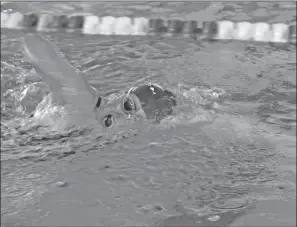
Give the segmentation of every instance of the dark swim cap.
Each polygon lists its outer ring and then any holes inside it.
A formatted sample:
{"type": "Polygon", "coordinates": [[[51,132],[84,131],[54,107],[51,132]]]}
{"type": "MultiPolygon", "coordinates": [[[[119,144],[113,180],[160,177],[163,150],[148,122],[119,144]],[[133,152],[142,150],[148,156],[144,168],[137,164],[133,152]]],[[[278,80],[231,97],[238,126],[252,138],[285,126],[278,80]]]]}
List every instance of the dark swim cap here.
{"type": "Polygon", "coordinates": [[[149,85],[143,85],[138,87],[131,92],[136,95],[139,99],[141,103],[143,111],[145,112],[148,118],[162,118],[173,113],[173,107],[177,104],[176,102],[175,95],[171,92],[156,85],[152,84],[147,84],[149,85]]]}

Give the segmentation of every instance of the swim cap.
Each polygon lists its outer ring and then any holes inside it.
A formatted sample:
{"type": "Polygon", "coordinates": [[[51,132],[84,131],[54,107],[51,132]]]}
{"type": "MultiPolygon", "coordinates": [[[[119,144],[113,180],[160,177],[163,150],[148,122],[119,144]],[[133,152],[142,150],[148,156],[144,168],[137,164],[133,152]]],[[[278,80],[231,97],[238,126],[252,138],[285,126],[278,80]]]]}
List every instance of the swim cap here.
{"type": "Polygon", "coordinates": [[[131,91],[131,93],[135,94],[137,96],[140,101],[143,110],[149,119],[150,118],[162,118],[168,114],[172,114],[173,110],[173,106],[177,106],[176,105],[175,95],[171,92],[165,89],[164,89],[158,85],[152,84],[146,84],[148,85],[143,85],[136,88],[131,91]]]}

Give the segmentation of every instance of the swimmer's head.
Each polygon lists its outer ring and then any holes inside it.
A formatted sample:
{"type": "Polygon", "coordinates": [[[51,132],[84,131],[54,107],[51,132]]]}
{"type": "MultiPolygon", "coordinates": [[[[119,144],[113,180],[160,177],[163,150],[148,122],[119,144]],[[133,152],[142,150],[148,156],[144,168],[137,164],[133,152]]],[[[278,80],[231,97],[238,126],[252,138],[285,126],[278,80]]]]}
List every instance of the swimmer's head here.
{"type": "Polygon", "coordinates": [[[138,96],[133,91],[137,88],[133,88],[128,91],[128,93],[111,101],[107,101],[105,105],[103,107],[102,104],[102,100],[98,99],[96,106],[99,110],[98,106],[100,106],[101,111],[98,111],[99,117],[100,115],[99,120],[101,124],[104,128],[110,128],[117,122],[121,121],[125,119],[135,118],[138,119],[140,118],[147,119],[147,115],[144,110],[143,108],[143,104],[140,100],[138,96]]]}

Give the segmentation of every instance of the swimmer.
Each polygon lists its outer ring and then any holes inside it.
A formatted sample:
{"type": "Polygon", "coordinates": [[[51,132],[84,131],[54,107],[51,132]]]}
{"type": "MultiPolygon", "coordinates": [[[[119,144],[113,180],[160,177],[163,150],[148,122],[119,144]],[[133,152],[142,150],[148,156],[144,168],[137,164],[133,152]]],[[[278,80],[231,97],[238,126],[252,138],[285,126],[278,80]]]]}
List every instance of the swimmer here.
{"type": "MultiPolygon", "coordinates": [[[[107,103],[107,99],[100,95],[98,90],[88,84],[84,77],[71,65],[56,51],[57,47],[42,37],[36,34],[24,37],[24,54],[27,60],[29,60],[37,73],[49,87],[54,97],[61,104],[73,106],[73,109],[83,115],[85,119],[89,117],[95,113],[96,118],[99,119],[104,127],[112,127],[116,113],[127,118],[136,117],[140,117],[146,119],[153,119],[158,121],[165,117],[173,113],[173,109],[177,104],[175,96],[172,92],[156,84],[146,84],[131,88],[121,100],[121,103],[112,111],[108,111],[107,103]]],[[[34,113],[29,116],[33,117],[34,113]]]]}
{"type": "MultiPolygon", "coordinates": [[[[128,118],[133,116],[140,117],[146,119],[152,119],[158,121],[167,116],[173,114],[173,109],[177,104],[175,96],[170,90],[163,89],[159,84],[151,84],[139,85],[141,86],[131,88],[124,97],[121,102],[120,106],[117,108],[118,112],[122,113],[128,118]]],[[[107,115],[103,117],[102,122],[105,127],[110,127],[113,122],[113,117],[111,114],[107,114],[107,115]]],[[[101,100],[101,97],[98,98],[101,100]]]]}

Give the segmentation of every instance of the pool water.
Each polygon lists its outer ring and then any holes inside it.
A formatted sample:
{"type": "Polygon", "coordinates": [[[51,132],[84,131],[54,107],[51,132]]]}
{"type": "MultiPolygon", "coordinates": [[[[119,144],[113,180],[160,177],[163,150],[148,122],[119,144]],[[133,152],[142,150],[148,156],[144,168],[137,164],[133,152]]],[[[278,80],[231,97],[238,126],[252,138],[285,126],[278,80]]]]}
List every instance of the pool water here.
{"type": "MultiPolygon", "coordinates": [[[[3,225],[100,226],[186,226],[269,225],[273,224],[295,226],[296,201],[296,46],[278,47],[266,44],[209,42],[200,42],[187,38],[88,36],[60,33],[42,34],[58,46],[67,59],[85,76],[88,82],[111,100],[120,95],[131,87],[148,82],[157,83],[177,94],[179,104],[172,115],[156,125],[149,121],[122,121],[112,129],[106,130],[93,123],[82,126],[64,127],[63,108],[46,102],[45,97],[50,92],[23,56],[22,41],[27,31],[13,31],[3,30],[1,34],[1,218],[3,225]],[[43,117],[38,120],[28,118],[42,100],[43,104],[38,107],[43,117]],[[287,210],[282,207],[293,207],[287,210]]],[[[35,4],[42,9],[58,10],[50,3],[35,4]]],[[[164,5],[164,13],[174,10],[164,5]]],[[[156,9],[147,3],[148,10],[156,9]]],[[[180,6],[184,13],[187,6],[180,6]]],[[[74,5],[64,4],[72,9],[74,5]]]]}

